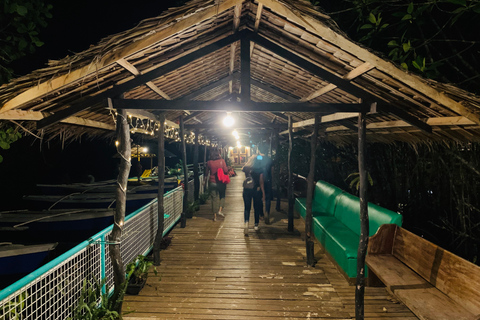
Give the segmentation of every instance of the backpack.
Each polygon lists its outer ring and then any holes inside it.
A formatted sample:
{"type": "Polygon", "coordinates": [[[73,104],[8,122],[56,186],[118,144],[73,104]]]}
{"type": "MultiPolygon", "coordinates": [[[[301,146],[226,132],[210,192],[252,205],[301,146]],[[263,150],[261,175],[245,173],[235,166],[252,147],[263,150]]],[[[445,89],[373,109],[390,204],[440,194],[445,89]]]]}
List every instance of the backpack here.
{"type": "Polygon", "coordinates": [[[253,189],[255,185],[253,178],[250,176],[246,177],[246,178],[243,183],[243,188],[248,189],[253,189]]]}

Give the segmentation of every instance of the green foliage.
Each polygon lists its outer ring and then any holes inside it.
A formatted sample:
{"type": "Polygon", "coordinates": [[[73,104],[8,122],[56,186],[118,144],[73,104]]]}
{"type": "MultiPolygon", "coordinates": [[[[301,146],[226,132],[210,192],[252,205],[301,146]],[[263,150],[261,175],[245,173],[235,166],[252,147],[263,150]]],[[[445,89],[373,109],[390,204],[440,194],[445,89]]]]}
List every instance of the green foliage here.
{"type": "Polygon", "coordinates": [[[205,204],[208,199],[210,196],[210,192],[206,191],[208,192],[203,193],[199,195],[199,204],[205,204]]]}
{"type": "Polygon", "coordinates": [[[116,320],[120,319],[120,314],[115,310],[119,310],[119,305],[122,301],[125,293],[128,279],[124,282],[118,299],[113,299],[113,295],[109,296],[109,289],[107,285],[105,294],[102,290],[106,283],[105,277],[100,283],[96,279],[92,280],[84,279],[80,297],[79,298],[76,306],[73,311],[73,318],[69,318],[69,320],[116,320]]]}
{"type": "Polygon", "coordinates": [[[477,54],[480,49],[480,44],[476,30],[480,30],[480,20],[478,16],[480,12],[480,0],[437,0],[428,2],[414,2],[410,0],[387,1],[379,0],[355,0],[335,1],[319,0],[319,5],[328,11],[327,12],[352,39],[386,55],[406,70],[417,73],[425,77],[445,82],[455,83],[472,92],[480,93],[480,62],[477,54]]]}
{"type": "MultiPolygon", "coordinates": [[[[355,172],[350,174],[349,174],[347,178],[344,180],[349,181],[347,180],[351,179],[349,186],[352,189],[356,189],[354,190],[358,191],[360,187],[360,174],[359,172],[355,172]]],[[[373,186],[373,180],[370,174],[370,173],[367,172],[367,179],[370,186],[373,186]]]]}
{"type": "Polygon", "coordinates": [[[170,175],[174,175],[178,177],[178,176],[183,175],[183,164],[182,160],[178,160],[180,161],[172,168],[167,168],[167,173],[170,175]]]}
{"type": "Polygon", "coordinates": [[[152,269],[156,277],[158,274],[158,272],[152,261],[149,257],[142,255],[138,255],[137,258],[126,266],[127,279],[133,279],[133,281],[141,282],[147,279],[149,270],[152,269]]]}
{"type": "Polygon", "coordinates": [[[0,6],[0,84],[5,83],[12,77],[13,71],[9,66],[11,62],[34,52],[36,48],[41,47],[44,43],[40,40],[39,33],[41,29],[46,27],[48,19],[52,17],[50,12],[52,8],[51,4],[46,4],[44,0],[3,0],[0,6]]]}
{"type": "MultiPolygon", "coordinates": [[[[22,137],[21,133],[20,133],[11,127],[6,129],[0,130],[0,148],[4,150],[5,150],[9,149],[11,144],[16,141],[22,137]]],[[[4,156],[0,155],[0,163],[3,162],[3,157],[4,156]]]]}
{"type": "Polygon", "coordinates": [[[18,297],[13,300],[8,302],[0,308],[0,319],[3,320],[18,320],[22,318],[22,312],[24,311],[25,307],[25,301],[27,297],[27,293],[23,291],[18,297]]]}

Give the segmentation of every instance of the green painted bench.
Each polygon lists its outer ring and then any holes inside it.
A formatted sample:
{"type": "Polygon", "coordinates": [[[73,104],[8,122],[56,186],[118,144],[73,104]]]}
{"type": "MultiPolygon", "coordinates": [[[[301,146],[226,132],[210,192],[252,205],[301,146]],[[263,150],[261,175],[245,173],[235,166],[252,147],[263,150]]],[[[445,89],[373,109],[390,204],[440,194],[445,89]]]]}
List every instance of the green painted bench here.
{"type": "MultiPolygon", "coordinates": [[[[360,228],[360,209],[359,198],[343,191],[335,186],[322,181],[318,181],[315,187],[313,205],[312,203],[313,226],[313,231],[316,238],[327,252],[333,259],[349,281],[353,282],[356,277],[357,261],[357,254],[359,242],[360,228]]],[[[402,216],[394,212],[376,205],[368,203],[369,225],[369,236],[374,235],[382,224],[395,224],[401,227],[402,221],[402,216]]],[[[306,198],[296,198],[295,208],[300,215],[305,218],[306,208],[306,198]]]]}

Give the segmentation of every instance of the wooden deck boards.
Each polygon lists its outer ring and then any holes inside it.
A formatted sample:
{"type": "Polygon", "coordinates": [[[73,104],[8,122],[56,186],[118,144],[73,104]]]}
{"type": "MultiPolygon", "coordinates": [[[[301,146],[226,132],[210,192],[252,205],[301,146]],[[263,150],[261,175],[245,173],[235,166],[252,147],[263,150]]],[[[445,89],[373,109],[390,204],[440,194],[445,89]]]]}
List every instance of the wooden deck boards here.
{"type": "MultiPolygon", "coordinates": [[[[316,243],[316,257],[319,261],[314,268],[307,268],[305,260],[304,227],[302,219],[295,219],[295,233],[287,233],[287,218],[285,213],[272,211],[273,224],[267,225],[261,222],[259,231],[253,231],[253,208],[251,212],[249,237],[244,237],[243,229],[242,173],[231,181],[227,188],[225,217],[213,222],[210,204],[203,205],[193,218],[187,220],[187,227],[183,229],[178,225],[169,233],[173,238],[170,246],[161,253],[162,263],[158,269],[160,277],[150,276],[146,286],[138,296],[126,296],[123,308],[124,319],[139,320],[150,319],[251,319],[262,320],[285,319],[324,319],[335,320],[355,318],[354,301],[354,287],[349,285],[327,256],[321,253],[316,243]]],[[[365,319],[373,320],[382,319],[417,319],[404,305],[392,300],[384,288],[367,288],[365,299],[365,319]]]]}

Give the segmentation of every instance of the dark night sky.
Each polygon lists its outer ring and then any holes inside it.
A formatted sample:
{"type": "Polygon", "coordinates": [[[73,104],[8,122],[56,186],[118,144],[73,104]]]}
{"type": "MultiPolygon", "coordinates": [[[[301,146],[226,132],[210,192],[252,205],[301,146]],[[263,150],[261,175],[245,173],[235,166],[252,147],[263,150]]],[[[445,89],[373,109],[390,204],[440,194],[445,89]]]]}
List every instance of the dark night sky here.
{"type": "Polygon", "coordinates": [[[53,17],[49,19],[47,28],[40,31],[40,38],[45,44],[34,53],[16,62],[12,66],[17,75],[26,74],[36,69],[44,67],[49,59],[54,60],[60,59],[68,55],[88,49],[90,45],[98,43],[104,37],[132,28],[144,19],[156,16],[168,8],[175,6],[175,0],[138,0],[134,1],[118,0],[88,0],[76,1],[54,0],[44,0],[53,5],[52,13],[53,17]]]}
{"type": "MultiPolygon", "coordinates": [[[[0,176],[3,181],[16,181],[12,184],[4,183],[0,184],[0,210],[10,209],[21,205],[21,195],[39,192],[34,186],[38,183],[56,183],[83,182],[86,174],[92,174],[98,180],[112,179],[116,176],[117,161],[112,157],[116,153],[114,145],[102,139],[76,141],[63,146],[59,139],[41,145],[38,140],[27,134],[23,138],[12,144],[10,150],[0,150],[4,160],[0,165],[0,176]]],[[[139,0],[128,2],[124,0],[85,0],[79,1],[45,0],[53,5],[52,13],[53,18],[48,21],[48,27],[39,34],[45,45],[32,55],[26,57],[11,66],[18,75],[26,74],[36,69],[44,67],[49,59],[60,59],[74,52],[80,52],[97,43],[104,37],[132,28],[144,19],[160,15],[165,9],[175,6],[175,0],[139,0]]],[[[180,152],[176,144],[167,144],[166,149],[180,156],[180,152]]],[[[146,168],[150,167],[150,159],[142,159],[142,165],[146,168]]],[[[167,165],[173,166],[180,158],[172,158],[167,165]]],[[[155,148],[153,143],[150,147],[155,148]]]]}

